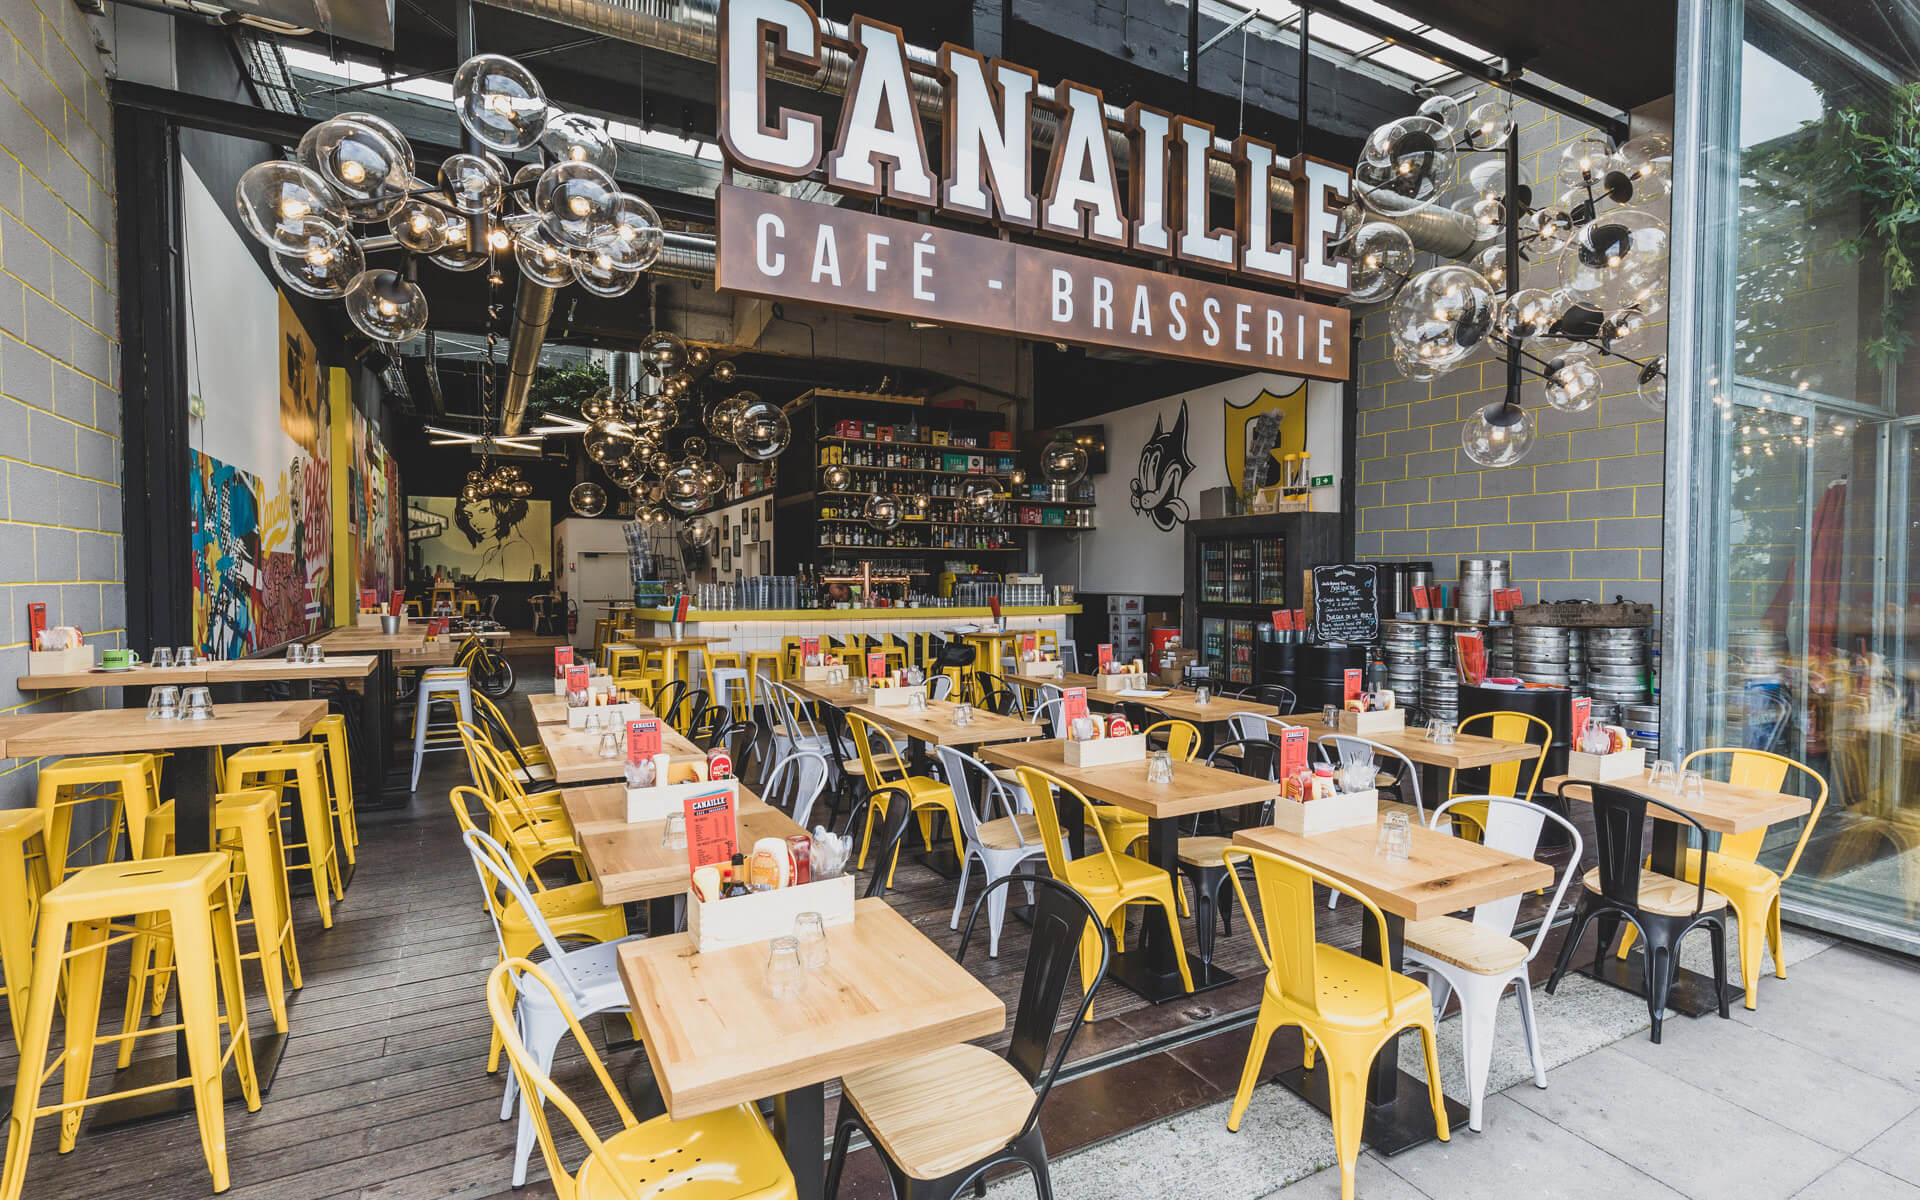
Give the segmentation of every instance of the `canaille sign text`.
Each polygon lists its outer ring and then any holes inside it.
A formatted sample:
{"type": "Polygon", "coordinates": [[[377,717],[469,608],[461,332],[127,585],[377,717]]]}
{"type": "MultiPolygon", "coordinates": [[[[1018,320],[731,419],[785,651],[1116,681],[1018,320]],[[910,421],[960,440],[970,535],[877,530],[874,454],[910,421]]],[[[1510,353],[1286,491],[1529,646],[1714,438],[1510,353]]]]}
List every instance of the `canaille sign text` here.
{"type": "MultiPolygon", "coordinates": [[[[724,0],[721,13],[720,134],[728,163],[757,174],[798,180],[821,172],[829,188],[1080,243],[1333,294],[1346,292],[1347,266],[1327,249],[1352,180],[1346,168],[1312,159],[1290,161],[1258,139],[1241,137],[1223,154],[1209,126],[1135,103],[1122,125],[1130,155],[1124,190],[1109,137],[1113,131],[1098,91],[1062,80],[1049,102],[1057,120],[1043,180],[1035,172],[1034,113],[1043,104],[1035,73],[949,44],[939,52],[942,161],[936,174],[914,98],[901,30],[856,16],[845,49],[855,60],[832,144],[818,116],[768,108],[766,78],[769,62],[800,70],[819,65],[824,38],[815,12],[800,0],[724,0]],[[1213,228],[1207,210],[1209,166],[1224,158],[1236,177],[1235,229],[1213,228]],[[1277,176],[1291,177],[1294,200],[1289,228],[1277,229],[1270,185],[1277,176]]],[[[723,185],[718,194],[719,287],[963,326],[1330,378],[1349,375],[1347,311],[1192,276],[1171,274],[982,235],[723,185]]]]}

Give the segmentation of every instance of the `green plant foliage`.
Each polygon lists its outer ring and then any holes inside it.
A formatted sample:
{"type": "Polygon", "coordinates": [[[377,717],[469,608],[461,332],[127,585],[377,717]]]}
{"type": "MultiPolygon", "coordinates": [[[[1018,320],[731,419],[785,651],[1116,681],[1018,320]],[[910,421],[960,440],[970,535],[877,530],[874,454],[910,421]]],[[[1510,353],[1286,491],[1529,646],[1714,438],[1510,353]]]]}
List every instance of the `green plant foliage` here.
{"type": "Polygon", "coordinates": [[[534,411],[562,411],[577,416],[581,403],[598,391],[610,385],[606,371],[596,364],[588,362],[557,369],[543,369],[539,371],[530,389],[529,406],[534,411]]]}

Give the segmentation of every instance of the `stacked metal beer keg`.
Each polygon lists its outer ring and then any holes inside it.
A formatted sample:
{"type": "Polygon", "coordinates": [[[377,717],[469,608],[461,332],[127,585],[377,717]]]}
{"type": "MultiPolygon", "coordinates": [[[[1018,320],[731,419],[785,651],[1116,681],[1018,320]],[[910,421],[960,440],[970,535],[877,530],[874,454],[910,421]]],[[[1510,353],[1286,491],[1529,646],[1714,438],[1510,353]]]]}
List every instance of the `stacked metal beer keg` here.
{"type": "Polygon", "coordinates": [[[1626,704],[1620,706],[1621,723],[1626,730],[1632,747],[1652,751],[1651,757],[1657,758],[1660,750],[1660,711],[1658,705],[1640,704],[1626,704]]]}
{"type": "Polygon", "coordinates": [[[1387,621],[1382,624],[1382,653],[1386,668],[1387,685],[1395,694],[1400,707],[1419,708],[1421,685],[1426,659],[1425,625],[1408,621],[1387,621]]]}
{"type": "Polygon", "coordinates": [[[1645,705],[1648,699],[1646,642],[1643,630],[1636,628],[1597,628],[1586,630],[1585,645],[1586,688],[1592,699],[1622,705],[1645,705]]]}
{"type": "Polygon", "coordinates": [[[1489,677],[1512,678],[1514,671],[1513,627],[1509,625],[1494,625],[1485,630],[1488,660],[1487,667],[1489,677]]]}
{"type": "Polygon", "coordinates": [[[1489,622],[1493,614],[1492,593],[1508,586],[1508,560],[1484,557],[1464,557],[1459,560],[1459,578],[1455,593],[1455,613],[1458,620],[1468,622],[1489,622]]]}
{"type": "Polygon", "coordinates": [[[1458,677],[1454,664],[1454,627],[1436,624],[1425,626],[1425,667],[1421,697],[1421,709],[1427,719],[1440,719],[1457,723],[1459,710],[1458,677]]]}
{"type": "Polygon", "coordinates": [[[1586,691],[1587,677],[1587,667],[1584,651],[1586,643],[1586,630],[1571,627],[1566,630],[1568,649],[1568,686],[1575,694],[1582,694],[1586,691]]]}
{"type": "Polygon", "coordinates": [[[1558,627],[1536,626],[1516,626],[1512,633],[1514,672],[1524,682],[1565,687],[1569,685],[1569,647],[1568,630],[1558,627]]]}

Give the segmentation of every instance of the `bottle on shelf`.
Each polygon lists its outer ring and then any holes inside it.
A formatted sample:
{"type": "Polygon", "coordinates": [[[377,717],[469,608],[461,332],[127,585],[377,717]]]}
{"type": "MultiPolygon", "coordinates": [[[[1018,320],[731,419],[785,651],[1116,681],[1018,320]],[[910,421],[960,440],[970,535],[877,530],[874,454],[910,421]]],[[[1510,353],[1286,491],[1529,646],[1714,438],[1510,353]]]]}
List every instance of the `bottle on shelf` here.
{"type": "Polygon", "coordinates": [[[746,880],[745,856],[736,852],[732,857],[730,865],[723,868],[722,875],[723,879],[721,893],[722,898],[730,898],[750,894],[751,889],[746,880]]]}

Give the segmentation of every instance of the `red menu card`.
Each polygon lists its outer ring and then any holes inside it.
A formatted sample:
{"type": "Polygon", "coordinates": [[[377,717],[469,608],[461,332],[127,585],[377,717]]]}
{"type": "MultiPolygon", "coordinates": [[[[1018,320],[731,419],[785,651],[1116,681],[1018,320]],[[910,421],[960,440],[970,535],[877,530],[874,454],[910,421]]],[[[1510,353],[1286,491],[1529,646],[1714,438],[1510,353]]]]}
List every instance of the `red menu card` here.
{"type": "MultiPolygon", "coordinates": [[[[631,720],[627,726],[626,762],[631,765],[645,761],[661,751],[662,737],[659,720],[656,716],[631,720]]],[[[657,780],[656,783],[664,784],[666,780],[657,780]]]]}
{"type": "Polygon", "coordinates": [[[1020,649],[1022,660],[1025,661],[1027,656],[1037,651],[1037,635],[1023,635],[1020,640],[1020,649]]]}
{"type": "Polygon", "coordinates": [[[1097,670],[1102,674],[1107,673],[1113,661],[1113,647],[1111,643],[1102,643],[1097,646],[1097,670]]]}
{"type": "Polygon", "coordinates": [[[360,594],[360,609],[364,612],[373,612],[378,610],[377,592],[373,589],[361,589],[360,594]]]}
{"type": "Polygon", "coordinates": [[[399,616],[404,615],[404,593],[396,590],[391,597],[389,608],[390,615],[399,616]]]}
{"type": "Polygon", "coordinates": [[[555,678],[565,678],[567,670],[573,665],[574,648],[570,645],[555,646],[554,655],[555,678]]]}
{"type": "Polygon", "coordinates": [[[1291,630],[1293,626],[1293,615],[1291,610],[1287,609],[1272,610],[1271,614],[1273,627],[1277,630],[1291,630]]]}
{"type": "Polygon", "coordinates": [[[47,606],[43,601],[28,604],[29,633],[28,645],[31,650],[41,650],[40,637],[48,627],[47,606]]]}
{"type": "Polygon", "coordinates": [[[1062,706],[1062,721],[1070,727],[1075,720],[1088,715],[1088,705],[1085,687],[1064,688],[1062,706]]]}
{"type": "Polygon", "coordinates": [[[1571,702],[1571,728],[1573,732],[1573,744],[1575,749],[1581,749],[1580,740],[1591,717],[1591,700],[1587,697],[1574,697],[1571,702]]]}
{"type": "Polygon", "coordinates": [[[1349,668],[1344,670],[1343,677],[1343,699],[1349,701],[1359,698],[1364,690],[1364,673],[1362,669],[1356,668],[1349,668]]]}
{"type": "Polygon", "coordinates": [[[801,639],[801,654],[803,667],[809,660],[818,656],[820,652],[820,639],[816,637],[805,637],[801,639]]]}
{"type": "Polygon", "coordinates": [[[1457,660],[1461,681],[1471,686],[1478,686],[1484,682],[1487,674],[1487,658],[1483,636],[1477,631],[1455,633],[1457,660]]]}
{"type": "Polygon", "coordinates": [[[735,797],[735,790],[731,785],[688,796],[683,803],[687,837],[690,871],[705,866],[727,863],[738,850],[735,797]]]}
{"type": "Polygon", "coordinates": [[[884,679],[887,674],[886,656],[884,652],[872,652],[867,655],[867,674],[870,680],[877,681],[884,679]]]}
{"type": "Polygon", "coordinates": [[[1307,768],[1309,742],[1307,728],[1296,726],[1287,726],[1279,731],[1280,752],[1279,770],[1280,778],[1284,780],[1307,768]]]}
{"type": "Polygon", "coordinates": [[[568,693],[585,692],[589,689],[589,666],[582,665],[571,665],[566,668],[566,689],[568,693]]]}

